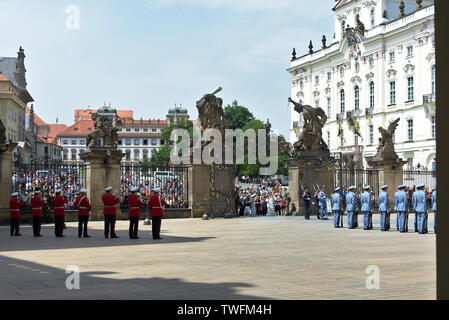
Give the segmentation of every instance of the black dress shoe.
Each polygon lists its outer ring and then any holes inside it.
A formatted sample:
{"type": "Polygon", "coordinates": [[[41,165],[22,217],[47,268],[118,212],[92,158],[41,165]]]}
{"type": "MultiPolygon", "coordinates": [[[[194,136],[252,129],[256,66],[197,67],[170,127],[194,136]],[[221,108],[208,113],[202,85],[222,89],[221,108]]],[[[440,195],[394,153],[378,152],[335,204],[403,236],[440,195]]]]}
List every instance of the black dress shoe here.
{"type": "Polygon", "coordinates": [[[160,240],[164,238],[159,237],[156,239],[160,240]]]}
{"type": "Polygon", "coordinates": [[[38,237],[42,237],[42,235],[38,234],[40,235],[35,236],[38,237]]]}
{"type": "Polygon", "coordinates": [[[81,235],[78,235],[79,238],[81,238],[81,235]]]}
{"type": "Polygon", "coordinates": [[[115,235],[110,237],[113,238],[121,238],[115,235]]]}
{"type": "Polygon", "coordinates": [[[85,234],[87,235],[82,236],[85,238],[90,238],[92,236],[85,234]]]}
{"type": "Polygon", "coordinates": [[[22,236],[22,234],[15,234],[15,236],[22,236]]]}
{"type": "Polygon", "coordinates": [[[132,239],[139,239],[141,238],[137,236],[132,239]]]}
{"type": "Polygon", "coordinates": [[[105,237],[106,239],[109,238],[107,235],[105,237]]]}

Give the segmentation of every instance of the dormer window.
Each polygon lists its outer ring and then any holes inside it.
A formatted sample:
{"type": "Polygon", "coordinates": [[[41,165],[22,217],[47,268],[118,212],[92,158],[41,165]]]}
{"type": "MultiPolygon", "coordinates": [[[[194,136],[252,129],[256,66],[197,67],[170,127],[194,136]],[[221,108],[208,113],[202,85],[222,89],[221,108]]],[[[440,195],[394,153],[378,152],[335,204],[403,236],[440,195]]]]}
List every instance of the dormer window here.
{"type": "Polygon", "coordinates": [[[75,126],[74,131],[78,131],[79,129],[80,128],[76,127],[75,126]]]}
{"type": "Polygon", "coordinates": [[[371,26],[374,27],[375,23],[375,12],[373,7],[370,11],[371,26]]]}

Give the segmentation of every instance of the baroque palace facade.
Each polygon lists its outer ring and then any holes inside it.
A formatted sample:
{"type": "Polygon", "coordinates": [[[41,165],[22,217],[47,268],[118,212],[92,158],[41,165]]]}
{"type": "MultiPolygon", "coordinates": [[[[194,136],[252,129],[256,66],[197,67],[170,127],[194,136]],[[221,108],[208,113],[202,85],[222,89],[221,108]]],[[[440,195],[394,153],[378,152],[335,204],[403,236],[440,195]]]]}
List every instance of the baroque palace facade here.
{"type": "MultiPolygon", "coordinates": [[[[313,50],[312,41],[309,45],[309,53],[297,58],[294,49],[290,68],[286,69],[292,75],[291,88],[292,98],[305,104],[322,108],[329,118],[323,129],[323,139],[328,145],[331,152],[342,152],[346,162],[360,168],[368,168],[367,161],[376,154],[379,135],[378,127],[387,128],[390,123],[400,117],[400,121],[394,137],[396,151],[400,157],[408,162],[408,167],[424,166],[433,171],[436,165],[435,108],[436,97],[435,86],[435,59],[434,6],[433,1],[353,0],[337,0],[333,9],[335,16],[335,32],[331,43],[327,45],[324,35],[319,50],[313,50]]],[[[302,117],[291,108],[291,127],[290,139],[292,143],[298,139],[294,129],[301,127],[302,117]]]]}

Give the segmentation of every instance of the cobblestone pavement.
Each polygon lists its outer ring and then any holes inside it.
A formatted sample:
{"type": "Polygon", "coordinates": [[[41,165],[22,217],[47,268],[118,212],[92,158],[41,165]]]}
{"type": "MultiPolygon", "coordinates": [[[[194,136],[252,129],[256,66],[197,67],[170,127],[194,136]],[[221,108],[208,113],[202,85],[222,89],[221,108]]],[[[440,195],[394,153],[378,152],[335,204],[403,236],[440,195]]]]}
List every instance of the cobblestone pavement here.
{"type": "MultiPolygon", "coordinates": [[[[121,221],[116,225],[120,239],[104,239],[102,222],[89,222],[91,239],[77,238],[76,223],[69,223],[65,238],[54,238],[53,225],[43,226],[43,238],[33,238],[31,226],[21,226],[22,237],[9,237],[9,227],[0,227],[0,299],[436,299],[436,271],[435,238],[432,227],[430,234],[422,235],[413,232],[413,216],[410,216],[410,232],[405,234],[397,233],[392,218],[393,232],[380,232],[377,217],[374,218],[375,231],[339,229],[333,229],[332,221],[306,220],[302,217],[246,217],[230,219],[216,219],[205,221],[198,219],[163,220],[161,234],[162,240],[154,241],[151,237],[151,226],[140,225],[139,240],[128,240],[128,221],[121,221]],[[70,265],[78,265],[80,273],[80,290],[66,290],[66,268],[70,265]],[[380,273],[379,289],[366,289],[366,281],[369,276],[365,271],[369,265],[378,266],[380,273]]],[[[429,228],[433,220],[432,214],[429,218],[429,228]]]]}

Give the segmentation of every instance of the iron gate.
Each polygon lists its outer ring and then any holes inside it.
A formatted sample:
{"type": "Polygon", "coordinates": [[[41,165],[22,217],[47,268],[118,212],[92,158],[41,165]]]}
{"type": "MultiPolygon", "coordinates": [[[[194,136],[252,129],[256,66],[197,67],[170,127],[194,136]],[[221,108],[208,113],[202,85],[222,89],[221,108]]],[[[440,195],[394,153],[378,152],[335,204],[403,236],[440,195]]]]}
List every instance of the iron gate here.
{"type": "Polygon", "coordinates": [[[233,214],[235,211],[235,190],[234,186],[235,170],[233,165],[220,165],[212,164],[209,171],[210,173],[210,212],[213,217],[223,217],[229,214],[233,214]]]}

